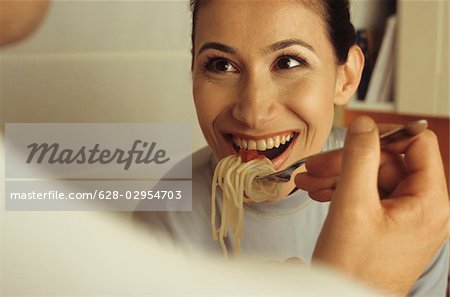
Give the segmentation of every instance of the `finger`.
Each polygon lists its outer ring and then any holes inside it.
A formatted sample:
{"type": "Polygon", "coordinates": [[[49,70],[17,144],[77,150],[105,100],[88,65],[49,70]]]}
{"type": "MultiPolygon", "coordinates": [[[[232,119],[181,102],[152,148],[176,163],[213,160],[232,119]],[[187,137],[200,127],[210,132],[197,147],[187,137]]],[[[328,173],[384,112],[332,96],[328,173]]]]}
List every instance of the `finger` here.
{"type": "Polygon", "coordinates": [[[319,190],[330,189],[335,189],[337,181],[337,177],[329,177],[319,178],[312,176],[311,177],[308,173],[304,172],[305,173],[298,174],[295,178],[295,182],[298,188],[308,192],[314,192],[319,190]]]}
{"type": "Polygon", "coordinates": [[[404,152],[405,156],[405,161],[408,167],[412,172],[419,171],[431,171],[435,169],[439,170],[443,169],[443,166],[441,157],[437,137],[431,130],[427,130],[413,138],[406,148],[404,152]]]}
{"type": "MultiPolygon", "coordinates": [[[[383,146],[383,150],[385,150],[401,154],[405,154],[406,152],[411,146],[413,144],[419,139],[429,139],[425,141],[429,141],[431,145],[435,144],[438,145],[434,132],[428,129],[427,129],[423,131],[414,136],[400,140],[398,140],[392,143],[386,144],[383,146]]],[[[384,127],[393,127],[388,129],[387,128],[386,132],[391,130],[396,127],[389,125],[383,124],[384,127]]]]}
{"type": "MultiPolygon", "coordinates": [[[[306,170],[308,171],[309,175],[317,177],[328,177],[340,175],[339,174],[341,170],[342,158],[343,150],[338,150],[336,151],[332,151],[309,157],[305,165],[306,170]]],[[[396,124],[377,124],[378,129],[380,134],[382,134],[396,129],[402,125],[396,124]]],[[[398,148],[397,150],[390,150],[399,152],[398,148]]],[[[405,147],[405,145],[402,146],[405,147]]]]}
{"type": "MultiPolygon", "coordinates": [[[[443,166],[436,135],[428,129],[426,131],[418,135],[411,140],[404,149],[405,159],[405,163],[410,175],[406,178],[402,182],[398,191],[396,191],[396,195],[406,195],[414,197],[431,198],[436,197],[430,193],[438,193],[447,192],[447,186],[443,166]]],[[[443,199],[447,199],[444,195],[440,195],[443,199]]]]}
{"type": "Polygon", "coordinates": [[[321,190],[314,192],[312,192],[308,193],[311,199],[312,199],[319,202],[327,202],[331,201],[332,198],[334,193],[334,190],[330,189],[323,189],[325,190],[321,190]]]}
{"type": "MultiPolygon", "coordinates": [[[[341,171],[342,156],[343,152],[341,151],[332,151],[334,152],[326,153],[313,157],[308,162],[308,171],[301,174],[296,177],[295,180],[296,185],[301,189],[310,192],[312,192],[328,188],[335,189],[337,179],[341,171]]],[[[381,156],[378,180],[379,189],[388,194],[392,192],[399,183],[408,173],[403,157],[399,154],[393,153],[389,151],[382,151],[381,156]]]]}
{"type": "MultiPolygon", "coordinates": [[[[378,179],[378,183],[379,189],[383,191],[385,197],[389,195],[397,186],[409,173],[404,162],[404,159],[401,155],[389,152],[383,152],[382,150],[378,179]]],[[[319,177],[311,176],[309,171],[298,174],[295,178],[295,182],[297,187],[309,193],[327,189],[334,190],[336,187],[338,176],[326,177],[319,177]]],[[[327,196],[327,201],[330,199],[327,196]]],[[[340,175],[340,172],[336,173],[340,175]]],[[[340,160],[341,156],[339,156],[340,160]]]]}
{"type": "Polygon", "coordinates": [[[310,176],[319,177],[331,177],[339,175],[341,169],[342,155],[343,153],[341,149],[336,151],[332,151],[310,157],[307,161],[305,165],[307,171],[310,176]]]}
{"type": "Polygon", "coordinates": [[[378,178],[378,182],[379,188],[389,196],[390,193],[394,191],[399,184],[409,173],[409,172],[404,161],[404,156],[394,153],[382,151],[378,178]]]}
{"type": "Polygon", "coordinates": [[[371,118],[364,116],[354,120],[350,127],[345,141],[342,165],[342,171],[335,191],[332,199],[334,204],[343,204],[344,206],[355,207],[361,206],[365,208],[376,205],[380,206],[377,182],[380,157],[380,147],[378,131],[376,126],[371,118]]]}

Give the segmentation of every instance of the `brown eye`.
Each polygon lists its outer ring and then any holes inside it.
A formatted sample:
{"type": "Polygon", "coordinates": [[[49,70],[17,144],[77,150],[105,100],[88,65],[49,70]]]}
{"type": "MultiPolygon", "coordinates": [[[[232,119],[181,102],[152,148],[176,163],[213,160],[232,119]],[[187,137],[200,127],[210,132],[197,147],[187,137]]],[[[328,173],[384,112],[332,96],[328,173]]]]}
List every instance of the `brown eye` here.
{"type": "Polygon", "coordinates": [[[277,69],[291,69],[297,67],[306,65],[306,61],[298,57],[294,57],[284,56],[285,57],[281,57],[276,61],[276,65],[275,63],[277,69]]]}
{"type": "Polygon", "coordinates": [[[208,61],[205,66],[205,67],[208,71],[215,72],[228,72],[237,73],[238,71],[234,65],[225,59],[217,58],[209,60],[208,61]]]}

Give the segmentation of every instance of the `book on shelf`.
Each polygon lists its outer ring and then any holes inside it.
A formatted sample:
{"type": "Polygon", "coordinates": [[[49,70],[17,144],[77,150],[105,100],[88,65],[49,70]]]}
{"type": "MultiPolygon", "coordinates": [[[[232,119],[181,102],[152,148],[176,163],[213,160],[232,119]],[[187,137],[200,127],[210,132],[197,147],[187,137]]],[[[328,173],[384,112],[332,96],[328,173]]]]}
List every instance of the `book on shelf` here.
{"type": "Polygon", "coordinates": [[[396,16],[393,15],[388,18],[380,49],[374,66],[368,86],[365,100],[367,103],[386,102],[392,101],[393,97],[395,56],[396,32],[396,16]]]}

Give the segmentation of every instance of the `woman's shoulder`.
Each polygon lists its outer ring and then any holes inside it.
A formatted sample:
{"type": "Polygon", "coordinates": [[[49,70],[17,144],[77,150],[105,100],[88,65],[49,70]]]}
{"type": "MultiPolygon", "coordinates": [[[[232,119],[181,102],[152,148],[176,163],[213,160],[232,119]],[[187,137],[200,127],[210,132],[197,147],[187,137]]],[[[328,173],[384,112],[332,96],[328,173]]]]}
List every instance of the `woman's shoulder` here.
{"type": "Polygon", "coordinates": [[[192,153],[192,164],[193,170],[196,168],[203,168],[208,165],[211,158],[212,152],[209,146],[205,146],[205,147],[199,149],[192,153]]]}

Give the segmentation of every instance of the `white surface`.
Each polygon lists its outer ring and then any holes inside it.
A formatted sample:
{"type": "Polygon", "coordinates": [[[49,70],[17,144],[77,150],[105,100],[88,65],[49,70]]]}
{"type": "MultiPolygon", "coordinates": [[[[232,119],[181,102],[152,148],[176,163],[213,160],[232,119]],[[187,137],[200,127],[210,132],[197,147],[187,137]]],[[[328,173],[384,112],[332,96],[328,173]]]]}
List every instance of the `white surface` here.
{"type": "Polygon", "coordinates": [[[365,99],[367,103],[383,102],[388,101],[386,97],[388,92],[382,92],[386,88],[392,88],[393,84],[392,70],[394,61],[396,36],[396,26],[397,20],[395,15],[388,18],[384,34],[378,56],[377,57],[372,74],[365,99]]]}
{"type": "Polygon", "coordinates": [[[8,122],[155,122],[162,121],[191,123],[193,127],[193,150],[206,145],[198,126],[192,99],[190,65],[190,14],[187,1],[54,1],[42,26],[28,39],[22,43],[0,49],[0,97],[3,103],[4,120],[8,122]]]}
{"type": "Polygon", "coordinates": [[[22,296],[129,296],[143,295],[158,296],[168,294],[179,296],[242,296],[252,294],[268,296],[292,295],[311,296],[377,296],[365,289],[356,285],[329,271],[284,265],[245,262],[239,266],[219,259],[214,262],[198,256],[185,257],[151,238],[145,230],[129,228],[126,216],[120,217],[117,213],[47,212],[6,213],[8,224],[4,226],[5,237],[9,239],[4,242],[3,284],[1,296],[11,296],[15,294],[22,296]],[[23,224],[24,220],[39,223],[23,224]]]}
{"type": "Polygon", "coordinates": [[[19,44],[1,51],[8,54],[27,53],[35,54],[40,53],[104,52],[115,51],[130,51],[189,50],[190,42],[190,14],[187,0],[169,1],[165,0],[155,1],[151,0],[127,1],[106,1],[100,0],[94,1],[58,0],[52,2],[49,12],[42,25],[34,35],[19,44]]]}
{"type": "Polygon", "coordinates": [[[350,0],[351,10],[351,16],[352,22],[356,29],[366,28],[371,28],[371,29],[384,27],[385,20],[389,13],[388,8],[389,3],[393,0],[350,0]]]}
{"type": "Polygon", "coordinates": [[[396,78],[396,96],[398,112],[406,114],[418,114],[436,116],[450,117],[449,64],[449,1],[414,1],[402,0],[398,1],[399,9],[399,24],[398,33],[399,41],[396,78]]]}

